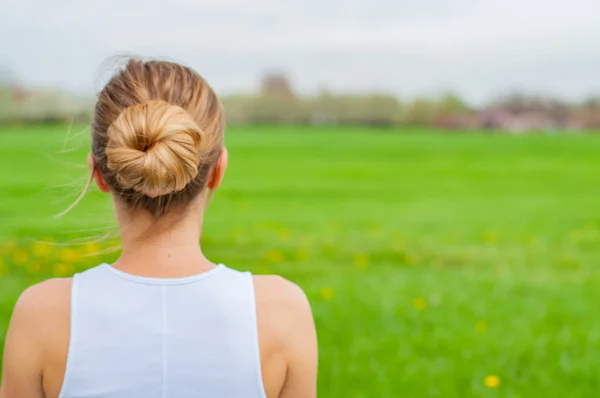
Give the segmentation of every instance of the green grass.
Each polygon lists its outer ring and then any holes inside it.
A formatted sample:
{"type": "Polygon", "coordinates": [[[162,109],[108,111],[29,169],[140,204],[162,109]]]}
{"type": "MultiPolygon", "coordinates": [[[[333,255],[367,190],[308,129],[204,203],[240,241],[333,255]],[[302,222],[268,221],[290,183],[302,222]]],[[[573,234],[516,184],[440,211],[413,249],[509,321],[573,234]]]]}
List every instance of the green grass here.
{"type": "MultiPolygon", "coordinates": [[[[224,186],[217,193],[207,215],[203,245],[208,255],[215,261],[260,273],[277,272],[303,286],[311,300],[320,338],[320,394],[324,397],[596,397],[600,389],[600,136],[514,136],[474,134],[448,135],[424,131],[398,133],[364,129],[232,128],[227,135],[231,161],[224,186]],[[483,379],[494,374],[501,380],[499,388],[487,388],[483,379]]],[[[76,256],[90,246],[84,243],[116,229],[107,197],[93,190],[73,212],[58,220],[51,217],[73,202],[86,177],[85,161],[87,134],[69,140],[64,151],[66,127],[38,128],[5,128],[0,134],[0,246],[4,247],[0,260],[0,269],[10,273],[0,284],[0,343],[18,292],[36,280],[114,259],[116,253],[90,257],[76,256]],[[55,241],[44,251],[36,240],[55,241]]]]}

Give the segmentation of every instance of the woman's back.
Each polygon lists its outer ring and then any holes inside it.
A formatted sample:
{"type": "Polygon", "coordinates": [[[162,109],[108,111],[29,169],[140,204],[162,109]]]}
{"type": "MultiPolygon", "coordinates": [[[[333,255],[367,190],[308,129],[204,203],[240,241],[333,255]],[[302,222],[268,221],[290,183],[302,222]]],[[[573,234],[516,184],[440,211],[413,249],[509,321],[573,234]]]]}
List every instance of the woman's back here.
{"type": "Polygon", "coordinates": [[[262,384],[253,281],[250,274],[237,272],[221,265],[201,274],[185,278],[169,279],[147,278],[126,274],[106,264],[75,276],[73,280],[71,318],[71,341],[61,398],[82,397],[136,397],[143,398],[162,397],[187,398],[211,396],[218,397],[261,398],[265,396],[262,384]]]}

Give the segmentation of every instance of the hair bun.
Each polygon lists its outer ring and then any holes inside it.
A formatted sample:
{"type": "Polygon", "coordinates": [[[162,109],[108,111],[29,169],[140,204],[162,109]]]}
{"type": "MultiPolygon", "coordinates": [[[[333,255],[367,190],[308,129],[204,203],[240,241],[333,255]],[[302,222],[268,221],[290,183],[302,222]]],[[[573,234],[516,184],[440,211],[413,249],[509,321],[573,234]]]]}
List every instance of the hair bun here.
{"type": "Polygon", "coordinates": [[[202,131],[189,113],[182,108],[163,101],[148,101],[150,102],[127,107],[110,126],[107,131],[108,139],[106,150],[108,169],[115,173],[117,181],[122,188],[131,189],[152,198],[169,194],[183,190],[197,176],[200,159],[202,139],[202,131]]]}

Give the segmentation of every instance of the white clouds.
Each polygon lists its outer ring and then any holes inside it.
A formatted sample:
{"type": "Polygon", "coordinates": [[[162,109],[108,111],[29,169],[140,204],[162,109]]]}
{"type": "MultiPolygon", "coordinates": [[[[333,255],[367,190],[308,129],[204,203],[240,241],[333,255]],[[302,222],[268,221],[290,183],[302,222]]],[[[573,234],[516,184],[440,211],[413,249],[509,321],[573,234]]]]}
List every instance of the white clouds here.
{"type": "Polygon", "coordinates": [[[589,64],[600,62],[600,3],[596,0],[463,0],[287,0],[174,0],[170,2],[101,0],[74,3],[67,0],[12,1],[0,16],[0,37],[16,38],[3,46],[1,56],[28,82],[89,89],[98,66],[105,57],[121,51],[170,57],[192,65],[208,77],[218,89],[251,88],[264,68],[281,67],[291,72],[302,89],[309,91],[325,81],[335,88],[350,90],[373,89],[388,90],[409,95],[444,87],[462,88],[471,98],[480,99],[504,88],[522,87],[574,96],[600,89],[600,76],[589,64]]]}

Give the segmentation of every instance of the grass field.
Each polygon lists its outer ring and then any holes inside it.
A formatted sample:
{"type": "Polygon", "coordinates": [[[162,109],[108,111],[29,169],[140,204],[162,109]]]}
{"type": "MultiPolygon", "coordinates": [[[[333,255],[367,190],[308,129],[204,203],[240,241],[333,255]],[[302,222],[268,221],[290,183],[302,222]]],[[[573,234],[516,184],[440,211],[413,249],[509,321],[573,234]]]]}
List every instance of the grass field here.
{"type": "MultiPolygon", "coordinates": [[[[406,133],[360,129],[238,128],[229,130],[230,165],[224,186],[216,195],[207,215],[203,245],[209,257],[232,267],[262,273],[277,272],[304,287],[312,302],[320,339],[320,396],[345,398],[364,397],[600,397],[600,136],[510,136],[475,134],[446,135],[423,131],[406,133]]],[[[10,312],[20,291],[30,284],[53,275],[62,276],[115,258],[117,253],[97,253],[114,246],[114,240],[96,241],[115,227],[108,199],[94,190],[65,218],[52,219],[76,197],[85,177],[86,135],[67,138],[65,127],[5,128],[0,134],[0,344],[6,330],[10,312]]]]}

